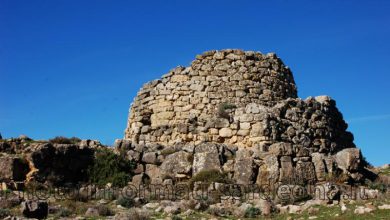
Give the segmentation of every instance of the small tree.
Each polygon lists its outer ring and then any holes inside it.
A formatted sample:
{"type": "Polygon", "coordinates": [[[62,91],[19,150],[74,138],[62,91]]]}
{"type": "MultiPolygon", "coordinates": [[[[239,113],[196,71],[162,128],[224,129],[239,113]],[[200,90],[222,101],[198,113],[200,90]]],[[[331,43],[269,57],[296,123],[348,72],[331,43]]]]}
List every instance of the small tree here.
{"type": "Polygon", "coordinates": [[[102,186],[112,182],[113,186],[122,187],[126,185],[131,178],[131,174],[135,167],[135,164],[128,160],[123,156],[115,154],[115,153],[108,149],[99,149],[95,154],[95,159],[93,163],[88,170],[89,178],[90,182],[102,186]]]}

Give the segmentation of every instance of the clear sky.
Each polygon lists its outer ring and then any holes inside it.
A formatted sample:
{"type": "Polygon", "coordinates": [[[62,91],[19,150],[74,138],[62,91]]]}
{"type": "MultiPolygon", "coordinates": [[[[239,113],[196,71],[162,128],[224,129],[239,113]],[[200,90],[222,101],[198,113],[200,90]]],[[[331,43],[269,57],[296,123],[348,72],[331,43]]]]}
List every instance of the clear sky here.
{"type": "Polygon", "coordinates": [[[337,100],[337,105],[350,125],[349,130],[355,134],[355,142],[374,166],[390,162],[390,101],[389,97],[390,79],[389,69],[390,59],[390,1],[367,0],[309,1],[286,0],[282,1],[218,1],[214,0],[202,1],[134,1],[62,0],[0,0],[0,133],[7,138],[25,134],[35,139],[47,139],[58,135],[97,139],[106,144],[112,144],[115,139],[123,137],[130,103],[143,83],[158,78],[177,65],[189,65],[196,55],[207,50],[229,48],[236,48],[265,52],[276,52],[293,71],[301,98],[326,94],[337,100]]]}

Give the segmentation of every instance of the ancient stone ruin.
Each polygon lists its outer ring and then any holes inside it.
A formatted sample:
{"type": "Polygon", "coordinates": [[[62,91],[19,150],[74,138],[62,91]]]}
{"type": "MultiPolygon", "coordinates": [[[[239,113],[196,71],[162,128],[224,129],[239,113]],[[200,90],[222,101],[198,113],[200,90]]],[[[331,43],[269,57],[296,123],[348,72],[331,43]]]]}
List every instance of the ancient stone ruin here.
{"type": "Polygon", "coordinates": [[[177,67],[163,75],[161,79],[149,82],[139,91],[131,106],[124,140],[118,140],[116,144],[117,148],[126,151],[129,158],[138,162],[138,167],[133,181],[137,183],[151,182],[160,183],[173,178],[189,178],[204,170],[216,170],[226,173],[237,183],[245,184],[258,183],[273,183],[288,182],[292,179],[301,183],[326,181],[330,176],[344,176],[350,181],[361,181],[363,177],[361,170],[363,166],[360,150],[355,147],[352,134],[347,131],[347,126],[336,106],[336,102],[327,96],[311,97],[304,100],[297,97],[297,90],[292,73],[275,54],[271,53],[265,55],[258,52],[227,49],[220,51],[209,51],[197,56],[189,67],[177,67]]]}
{"type": "MultiPolygon", "coordinates": [[[[95,218],[114,214],[109,210],[113,208],[117,214],[106,219],[148,219],[149,213],[158,214],[158,218],[173,218],[178,214],[200,218],[196,212],[225,218],[233,216],[240,219],[262,215],[272,217],[279,212],[283,214],[296,214],[307,210],[307,214],[319,212],[319,208],[313,206],[331,204],[333,214],[334,206],[340,203],[343,219],[346,209],[345,202],[352,200],[376,199],[384,195],[390,181],[390,177],[372,172],[353,141],[353,135],[347,131],[347,126],[336,106],[336,102],[327,96],[311,97],[304,100],[297,97],[297,90],[292,73],[275,54],[263,54],[256,52],[236,50],[208,51],[196,58],[189,67],[177,67],[160,79],[145,84],[132,103],[124,139],[116,140],[113,148],[103,145],[97,141],[63,137],[59,136],[49,140],[34,140],[22,135],[17,138],[0,139],[0,218],[10,214],[4,214],[5,209],[21,208],[17,214],[29,218],[43,219],[47,217],[58,216],[76,219],[79,205],[88,205],[84,217],[95,218]],[[76,213],[70,214],[60,208],[65,204],[76,213]],[[42,199],[46,195],[52,195],[42,199]]],[[[353,213],[360,214],[372,212],[375,206],[359,206],[353,213]]]]}

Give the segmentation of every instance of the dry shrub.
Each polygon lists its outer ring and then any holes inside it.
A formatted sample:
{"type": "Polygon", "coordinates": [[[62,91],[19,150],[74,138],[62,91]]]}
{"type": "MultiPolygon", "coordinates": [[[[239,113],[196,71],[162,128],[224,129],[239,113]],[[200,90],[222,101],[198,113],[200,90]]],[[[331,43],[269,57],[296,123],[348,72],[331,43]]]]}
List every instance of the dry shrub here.
{"type": "Polygon", "coordinates": [[[66,138],[68,137],[61,136],[57,136],[57,137],[50,139],[49,140],[50,143],[57,144],[76,144],[82,141],[81,140],[81,139],[76,137],[66,138]]]}

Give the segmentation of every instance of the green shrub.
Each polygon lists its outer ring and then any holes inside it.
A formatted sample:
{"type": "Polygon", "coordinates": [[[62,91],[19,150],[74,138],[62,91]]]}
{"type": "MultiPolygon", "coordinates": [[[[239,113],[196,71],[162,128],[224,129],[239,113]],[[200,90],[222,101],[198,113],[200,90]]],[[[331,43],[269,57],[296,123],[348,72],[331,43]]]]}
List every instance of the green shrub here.
{"type": "Polygon", "coordinates": [[[382,169],[380,172],[380,174],[387,175],[387,176],[390,175],[390,168],[385,168],[387,169],[382,169]]]}
{"type": "Polygon", "coordinates": [[[90,182],[96,184],[100,186],[104,186],[108,183],[112,183],[112,185],[118,187],[122,187],[126,185],[131,178],[131,173],[133,169],[134,171],[135,164],[128,160],[123,156],[115,154],[115,153],[108,149],[99,149],[95,154],[94,163],[89,167],[88,171],[88,175],[90,182]]]}
{"type": "Polygon", "coordinates": [[[377,190],[383,193],[385,193],[387,191],[388,187],[388,185],[382,181],[381,180],[379,177],[378,179],[374,181],[367,180],[366,179],[365,184],[371,189],[377,190]]]}
{"type": "Polygon", "coordinates": [[[116,202],[117,205],[121,205],[121,206],[126,208],[130,208],[134,206],[134,200],[132,198],[124,197],[120,197],[116,202]]]}
{"type": "Polygon", "coordinates": [[[222,118],[226,118],[229,119],[230,117],[228,113],[227,114],[226,110],[237,108],[236,105],[228,103],[221,103],[218,107],[218,116],[222,118]]]}
{"type": "Polygon", "coordinates": [[[0,218],[4,218],[10,215],[10,211],[9,210],[0,208],[0,218]]]}
{"type": "Polygon", "coordinates": [[[6,196],[11,194],[13,192],[9,189],[4,189],[6,190],[0,190],[0,196],[6,196]]]}
{"type": "Polygon", "coordinates": [[[57,136],[57,137],[50,139],[49,140],[50,143],[57,144],[76,144],[82,141],[80,140],[82,139],[75,137],[69,138],[61,136],[57,136]]]}
{"type": "Polygon", "coordinates": [[[257,218],[255,217],[261,214],[261,213],[260,209],[254,207],[250,207],[246,209],[245,212],[245,217],[248,218],[257,218]]]}
{"type": "Polygon", "coordinates": [[[97,209],[100,216],[110,216],[114,215],[114,212],[106,205],[101,205],[97,206],[97,209]]]}
{"type": "Polygon", "coordinates": [[[173,215],[171,219],[174,220],[181,220],[183,219],[179,216],[175,215],[174,216],[173,215]]]}
{"type": "Polygon", "coordinates": [[[66,208],[60,208],[57,214],[58,217],[70,217],[72,214],[71,210],[70,210],[66,208]]]}

